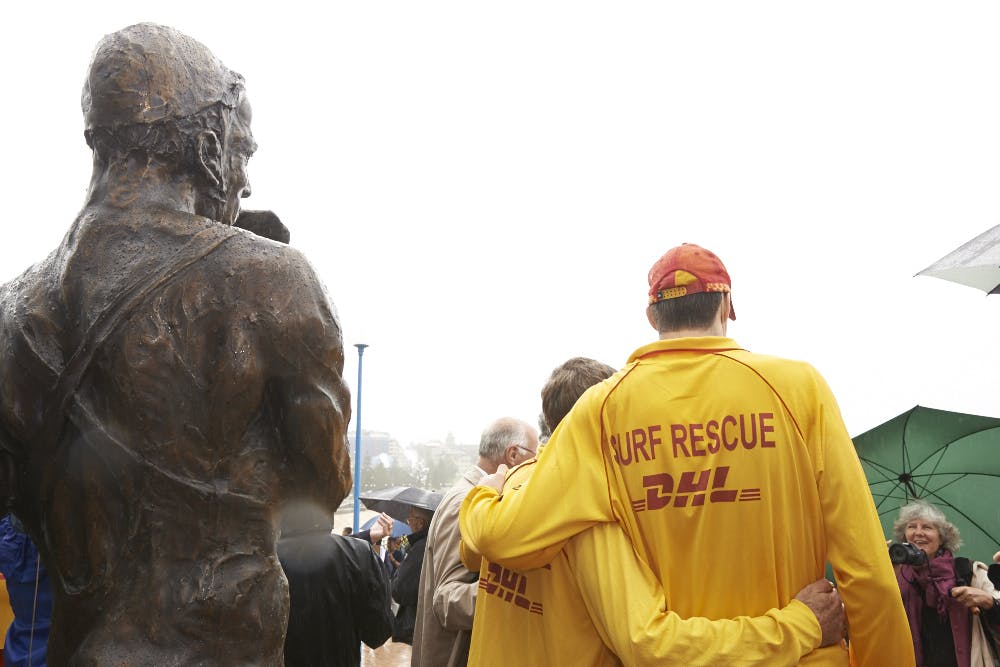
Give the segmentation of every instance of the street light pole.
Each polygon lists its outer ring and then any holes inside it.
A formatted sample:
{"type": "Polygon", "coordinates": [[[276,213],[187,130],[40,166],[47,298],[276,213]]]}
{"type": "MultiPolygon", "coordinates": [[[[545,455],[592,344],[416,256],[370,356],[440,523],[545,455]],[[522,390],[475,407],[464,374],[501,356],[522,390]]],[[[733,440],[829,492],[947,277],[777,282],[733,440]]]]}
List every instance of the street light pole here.
{"type": "Polygon", "coordinates": [[[357,405],[355,418],[356,436],[354,461],[355,465],[354,477],[353,510],[353,533],[359,532],[360,501],[361,467],[361,407],[362,385],[362,361],[364,349],[369,345],[362,343],[358,343],[354,345],[358,350],[358,371],[357,394],[357,405]]]}

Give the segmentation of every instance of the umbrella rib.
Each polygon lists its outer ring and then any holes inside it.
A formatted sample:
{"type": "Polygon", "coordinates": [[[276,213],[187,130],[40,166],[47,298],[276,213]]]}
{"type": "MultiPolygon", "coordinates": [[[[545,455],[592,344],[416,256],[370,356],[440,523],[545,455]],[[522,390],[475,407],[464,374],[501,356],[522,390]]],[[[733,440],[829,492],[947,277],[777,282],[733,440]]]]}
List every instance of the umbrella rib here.
{"type": "Polygon", "coordinates": [[[873,472],[878,472],[882,474],[886,481],[892,480],[897,482],[898,478],[898,474],[893,469],[878,462],[864,457],[859,456],[859,460],[869,465],[873,470],[873,472]]]}
{"type": "Polygon", "coordinates": [[[942,490],[968,476],[968,473],[951,473],[956,476],[939,486],[933,489],[929,489],[929,484],[934,476],[933,470],[931,473],[915,476],[926,478],[926,483],[920,487],[927,493],[937,496],[937,493],[942,490]]]}
{"type": "Polygon", "coordinates": [[[938,495],[934,492],[930,493],[939,503],[948,507],[963,517],[973,526],[985,535],[995,542],[997,539],[974,519],[959,508],[938,495]]]}
{"type": "MultiPolygon", "coordinates": [[[[919,476],[926,478],[926,482],[921,485],[921,491],[925,493],[928,492],[928,484],[937,472],[943,458],[949,448],[955,440],[952,440],[921,461],[921,466],[937,453],[938,458],[930,472],[919,476]]],[[[911,479],[915,479],[915,477],[911,474],[911,479]]]]}
{"type": "MultiPolygon", "coordinates": [[[[975,430],[963,433],[942,444],[938,448],[931,452],[914,467],[905,466],[904,470],[912,471],[915,468],[923,465],[934,456],[938,455],[942,458],[948,449],[953,445],[972,436],[980,434],[987,431],[1000,429],[1000,425],[993,424],[984,426],[975,430]]],[[[905,452],[907,461],[904,462],[908,464],[908,448],[905,452]]],[[[941,462],[939,458],[938,464],[941,462]]]]}
{"type": "MultiPolygon", "coordinates": [[[[892,482],[892,487],[886,492],[879,494],[880,498],[876,503],[876,511],[880,508],[882,504],[888,501],[896,500],[893,495],[901,486],[897,473],[890,468],[876,461],[863,457],[859,456],[859,460],[869,465],[872,472],[883,476],[884,480],[869,480],[869,490],[872,494],[874,499],[875,494],[871,489],[871,484],[883,481],[888,482],[892,482]]],[[[905,491],[903,498],[906,498],[905,491]]]]}
{"type": "MultiPolygon", "coordinates": [[[[934,493],[951,485],[967,477],[982,477],[995,478],[999,475],[985,473],[961,472],[955,472],[953,473],[942,473],[936,477],[950,476],[948,481],[939,486],[934,489],[929,489],[928,493],[934,493]]],[[[930,478],[934,476],[932,472],[927,474],[915,475],[914,478],[919,477],[927,477],[930,483],[930,478]]],[[[928,488],[926,484],[924,488],[928,488]]]]}
{"type": "MultiPolygon", "coordinates": [[[[902,485],[897,481],[889,491],[881,495],[881,499],[876,504],[876,511],[880,508],[883,503],[892,500],[898,500],[898,497],[893,496],[893,493],[898,490],[902,485]]],[[[904,490],[903,501],[907,498],[904,490]]],[[[898,508],[894,506],[889,509],[894,510],[898,508]]],[[[868,489],[871,491],[870,484],[868,489]]]]}
{"type": "MultiPolygon", "coordinates": [[[[934,476],[949,448],[953,445],[968,437],[999,428],[995,424],[978,428],[953,438],[930,453],[915,466],[911,465],[908,448],[906,442],[906,426],[904,425],[902,440],[903,444],[904,473],[909,473],[910,478],[914,480],[918,477],[925,477],[929,479],[934,476]],[[932,470],[928,473],[917,475],[911,472],[930,461],[934,455],[938,457],[932,470]]],[[[915,409],[915,407],[907,416],[907,424],[915,409]]],[[[920,491],[926,492],[927,488],[925,484],[920,491]]],[[[922,496],[916,494],[916,499],[922,496]]]]}
{"type": "MultiPolygon", "coordinates": [[[[908,447],[907,446],[907,436],[909,423],[919,406],[916,406],[907,413],[902,428],[900,442],[903,467],[902,469],[905,474],[913,469],[911,465],[908,447]]],[[[909,498],[909,493],[911,489],[906,487],[907,498],[909,498]]]]}

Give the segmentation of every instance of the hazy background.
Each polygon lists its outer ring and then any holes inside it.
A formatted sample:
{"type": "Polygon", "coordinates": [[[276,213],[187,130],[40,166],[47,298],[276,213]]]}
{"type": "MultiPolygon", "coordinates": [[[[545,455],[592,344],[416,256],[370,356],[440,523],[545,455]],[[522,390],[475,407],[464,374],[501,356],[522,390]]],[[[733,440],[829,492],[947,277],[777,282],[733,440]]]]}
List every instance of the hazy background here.
{"type": "Polygon", "coordinates": [[[169,24],[206,43],[227,65],[245,75],[260,149],[249,165],[254,194],[244,207],[275,209],[325,281],[342,319],[347,347],[346,378],[357,389],[357,342],[370,344],[364,356],[362,428],[388,431],[402,443],[453,436],[472,443],[491,420],[507,413],[534,422],[540,410],[539,390],[552,368],[573,355],[591,356],[616,366],[655,335],[645,319],[647,269],[666,249],[682,242],[696,242],[718,253],[731,271],[738,318],[729,333],[751,351],[809,360],[824,374],[838,397],[853,436],[915,405],[999,416],[998,297],[914,274],[1000,219],[1000,6],[991,2],[546,2],[483,2],[274,3],[265,11],[250,4],[105,2],[63,7],[19,3],[5,9],[0,42],[4,155],[0,168],[6,234],[0,246],[0,280],[9,280],[56,245],[82,204],[91,170],[78,99],[91,52],[103,35],[144,19],[169,24]]]}

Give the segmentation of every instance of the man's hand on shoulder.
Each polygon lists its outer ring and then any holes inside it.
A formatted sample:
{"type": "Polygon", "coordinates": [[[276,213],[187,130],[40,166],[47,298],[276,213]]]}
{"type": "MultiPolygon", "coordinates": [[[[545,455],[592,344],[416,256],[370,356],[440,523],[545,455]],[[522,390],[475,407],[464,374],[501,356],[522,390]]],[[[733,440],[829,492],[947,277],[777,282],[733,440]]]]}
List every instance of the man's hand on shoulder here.
{"type": "Polygon", "coordinates": [[[508,468],[507,464],[500,464],[496,472],[485,476],[479,480],[478,485],[487,486],[494,489],[498,492],[502,492],[502,491],[508,468]]]}
{"type": "Polygon", "coordinates": [[[822,638],[820,646],[829,646],[840,642],[845,635],[846,617],[839,593],[830,581],[824,578],[810,584],[800,591],[794,598],[807,605],[815,615],[821,627],[822,633],[822,638]]]}

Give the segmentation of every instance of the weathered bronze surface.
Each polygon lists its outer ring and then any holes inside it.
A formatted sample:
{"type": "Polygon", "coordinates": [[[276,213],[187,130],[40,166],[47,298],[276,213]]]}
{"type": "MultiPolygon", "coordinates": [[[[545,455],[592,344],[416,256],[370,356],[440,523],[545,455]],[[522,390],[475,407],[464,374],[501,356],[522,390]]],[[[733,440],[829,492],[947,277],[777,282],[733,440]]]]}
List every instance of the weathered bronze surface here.
{"type": "Polygon", "coordinates": [[[52,665],[280,665],[288,602],[287,586],[275,554],[279,503],[305,497],[332,512],[351,485],[345,433],[350,416],[349,392],[343,378],[343,346],[338,317],[312,267],[298,250],[236,227],[240,198],[250,194],[245,164],[255,147],[242,77],[226,68],[204,46],[172,28],[142,23],[104,37],[95,50],[83,94],[86,138],[95,155],[87,202],[60,245],[46,258],[0,289],[0,439],[16,470],[12,504],[39,547],[53,583],[55,605],[48,659],[52,665]]]}

